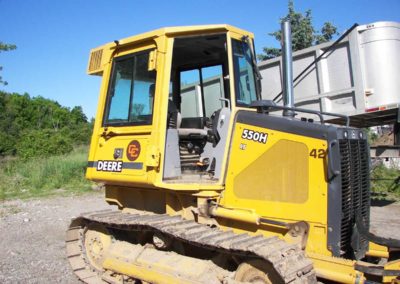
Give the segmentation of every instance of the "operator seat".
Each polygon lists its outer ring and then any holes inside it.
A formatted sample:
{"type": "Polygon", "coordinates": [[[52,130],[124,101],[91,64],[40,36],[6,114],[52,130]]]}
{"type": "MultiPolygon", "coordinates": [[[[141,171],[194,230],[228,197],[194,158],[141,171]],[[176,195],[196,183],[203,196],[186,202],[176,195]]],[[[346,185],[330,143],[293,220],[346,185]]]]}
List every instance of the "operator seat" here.
{"type": "Polygon", "coordinates": [[[177,120],[178,124],[177,125],[178,133],[180,138],[206,138],[207,136],[208,130],[206,129],[204,129],[204,125],[203,124],[203,128],[190,128],[182,127],[182,118],[180,112],[178,112],[177,115],[177,120]]]}
{"type": "Polygon", "coordinates": [[[182,127],[182,117],[175,104],[172,100],[169,100],[168,109],[168,128],[176,128],[178,131],[179,138],[183,139],[194,138],[205,138],[207,137],[208,129],[202,128],[182,127]]]}

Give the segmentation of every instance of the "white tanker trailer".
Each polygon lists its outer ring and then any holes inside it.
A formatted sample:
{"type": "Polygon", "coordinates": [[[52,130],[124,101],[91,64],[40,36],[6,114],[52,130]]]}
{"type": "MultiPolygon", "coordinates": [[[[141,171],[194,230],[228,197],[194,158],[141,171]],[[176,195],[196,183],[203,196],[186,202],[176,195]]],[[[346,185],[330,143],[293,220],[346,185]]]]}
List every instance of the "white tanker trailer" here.
{"type": "MultiPolygon", "coordinates": [[[[341,114],[349,116],[351,125],[358,127],[366,127],[390,124],[398,124],[399,120],[400,90],[400,23],[394,22],[378,22],[370,24],[354,26],[349,30],[335,43],[329,42],[307,48],[293,53],[294,101],[296,107],[341,114]],[[302,72],[307,68],[306,72],[302,72]]],[[[282,104],[280,94],[282,90],[283,79],[282,74],[282,58],[279,57],[258,63],[262,78],[262,98],[268,100],[275,100],[278,104],[282,104]]],[[[400,138],[398,132],[396,138],[400,138]]],[[[400,139],[395,139],[398,143],[400,139]]]]}

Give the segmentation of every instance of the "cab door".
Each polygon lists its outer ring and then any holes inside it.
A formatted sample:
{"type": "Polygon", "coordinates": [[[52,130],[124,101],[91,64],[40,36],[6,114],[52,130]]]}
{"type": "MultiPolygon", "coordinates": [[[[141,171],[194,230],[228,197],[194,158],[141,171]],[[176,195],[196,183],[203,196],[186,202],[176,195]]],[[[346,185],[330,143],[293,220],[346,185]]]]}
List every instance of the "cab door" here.
{"type": "Polygon", "coordinates": [[[112,67],[106,92],[103,96],[103,109],[97,117],[101,121],[96,122],[97,128],[94,132],[89,159],[87,175],[89,179],[116,184],[146,184],[148,179],[147,159],[149,140],[153,132],[154,110],[154,99],[156,79],[156,70],[149,68],[149,60],[154,54],[155,48],[143,49],[139,51],[114,57],[112,63],[112,67]]]}

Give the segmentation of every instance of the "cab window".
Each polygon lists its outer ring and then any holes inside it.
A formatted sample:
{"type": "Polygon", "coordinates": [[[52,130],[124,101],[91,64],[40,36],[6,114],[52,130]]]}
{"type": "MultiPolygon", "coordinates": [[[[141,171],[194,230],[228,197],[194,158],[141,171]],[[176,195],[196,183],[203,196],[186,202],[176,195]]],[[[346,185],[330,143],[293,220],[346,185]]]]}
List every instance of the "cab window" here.
{"type": "Polygon", "coordinates": [[[236,101],[237,105],[242,106],[249,106],[251,102],[257,100],[256,86],[255,81],[255,76],[253,66],[251,50],[246,42],[233,39],[232,38],[233,60],[235,79],[235,85],[236,101]]]}
{"type": "Polygon", "coordinates": [[[191,117],[209,117],[217,110],[224,106],[224,103],[220,99],[225,97],[223,83],[223,75],[222,64],[213,66],[198,68],[180,72],[180,79],[181,109],[182,118],[191,117]]]}
{"type": "Polygon", "coordinates": [[[156,71],[148,71],[149,50],[148,51],[114,59],[111,83],[109,88],[104,121],[104,126],[145,125],[150,125],[152,122],[154,91],[156,76],[156,71]]]}

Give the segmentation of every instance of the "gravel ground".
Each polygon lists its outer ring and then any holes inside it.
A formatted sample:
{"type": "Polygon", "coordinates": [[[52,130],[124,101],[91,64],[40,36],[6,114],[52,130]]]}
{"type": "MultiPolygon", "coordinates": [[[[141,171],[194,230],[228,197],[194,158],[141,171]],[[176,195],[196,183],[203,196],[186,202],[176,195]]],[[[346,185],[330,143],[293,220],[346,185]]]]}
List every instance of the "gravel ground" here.
{"type": "Polygon", "coordinates": [[[83,212],[95,211],[110,207],[105,203],[103,194],[97,194],[73,197],[63,197],[23,201],[18,200],[5,202],[0,205],[0,283],[80,283],[73,274],[66,259],[64,242],[66,229],[71,219],[83,212]]]}
{"type": "MultiPolygon", "coordinates": [[[[65,256],[64,238],[66,229],[71,218],[83,212],[93,211],[110,208],[103,200],[103,194],[98,193],[89,195],[74,197],[62,197],[23,201],[17,200],[0,203],[0,283],[80,283],[72,273],[65,256]]],[[[385,203],[381,202],[372,207],[371,214],[371,231],[382,236],[396,237],[400,229],[400,203],[385,203]]]]}
{"type": "Polygon", "coordinates": [[[400,203],[396,203],[384,201],[378,201],[372,202],[371,213],[371,232],[380,236],[388,238],[393,238],[397,239],[400,238],[399,234],[400,230],[400,203]]]}

